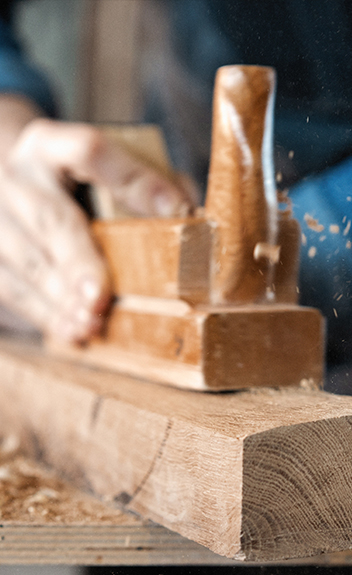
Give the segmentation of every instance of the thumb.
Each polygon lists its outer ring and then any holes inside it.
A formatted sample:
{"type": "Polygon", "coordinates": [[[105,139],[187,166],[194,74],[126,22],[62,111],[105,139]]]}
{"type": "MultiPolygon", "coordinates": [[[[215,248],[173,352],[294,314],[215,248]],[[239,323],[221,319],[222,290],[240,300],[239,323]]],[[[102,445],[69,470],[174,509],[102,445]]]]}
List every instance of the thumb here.
{"type": "Polygon", "coordinates": [[[109,191],[114,202],[122,204],[135,214],[150,216],[168,216],[185,215],[193,206],[193,201],[182,187],[160,175],[114,143],[100,130],[95,127],[84,124],[59,122],[46,119],[40,119],[32,122],[24,131],[22,144],[16,152],[17,158],[23,155],[28,160],[31,156],[40,157],[42,164],[46,166],[49,173],[56,173],[59,180],[68,175],[78,182],[90,183],[97,188],[102,187],[109,191]]]}

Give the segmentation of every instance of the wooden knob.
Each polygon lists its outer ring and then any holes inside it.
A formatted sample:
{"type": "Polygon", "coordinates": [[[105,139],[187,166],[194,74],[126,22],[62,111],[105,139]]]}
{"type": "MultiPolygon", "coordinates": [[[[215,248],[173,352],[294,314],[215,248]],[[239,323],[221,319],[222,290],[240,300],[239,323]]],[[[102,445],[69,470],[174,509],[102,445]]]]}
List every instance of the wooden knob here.
{"type": "Polygon", "coordinates": [[[273,128],[273,113],[275,89],[275,72],[272,68],[253,66],[228,66],[219,69],[216,79],[214,96],[212,146],[206,205],[206,216],[216,224],[216,243],[211,273],[211,298],[213,304],[256,302],[264,301],[273,297],[273,269],[275,264],[271,258],[254,258],[255,247],[260,244],[275,248],[277,235],[277,205],[272,150],[273,128]]]}

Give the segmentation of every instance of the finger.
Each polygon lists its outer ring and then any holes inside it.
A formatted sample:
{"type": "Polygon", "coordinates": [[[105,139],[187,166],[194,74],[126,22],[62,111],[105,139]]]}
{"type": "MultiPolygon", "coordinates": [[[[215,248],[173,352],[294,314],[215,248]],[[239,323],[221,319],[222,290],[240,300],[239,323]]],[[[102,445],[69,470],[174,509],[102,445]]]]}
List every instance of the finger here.
{"type": "MultiPolygon", "coordinates": [[[[57,330],[60,335],[71,333],[72,339],[87,337],[95,332],[102,320],[96,321],[93,311],[86,305],[82,304],[82,298],[76,293],[68,289],[64,282],[65,277],[58,267],[53,265],[47,251],[36,244],[28,236],[12,219],[10,215],[2,211],[0,215],[0,223],[2,234],[2,240],[0,244],[0,259],[9,270],[25,285],[29,286],[44,298],[56,310],[57,320],[57,330]]],[[[30,309],[27,314],[31,315],[30,309]]]]}
{"type": "MultiPolygon", "coordinates": [[[[28,266],[34,265],[37,269],[38,279],[42,273],[41,289],[58,303],[59,298],[61,309],[67,311],[70,305],[72,309],[68,313],[74,314],[76,302],[70,302],[69,294],[74,293],[81,307],[96,315],[104,311],[110,299],[110,286],[106,267],[91,238],[86,218],[71,198],[61,189],[56,190],[56,195],[26,186],[18,185],[14,177],[9,176],[2,180],[1,207],[10,213],[12,221],[16,221],[19,228],[23,230],[22,234],[13,228],[8,230],[9,240],[15,242],[12,251],[8,243],[7,253],[19,273],[19,267],[28,275],[28,266]],[[28,238],[28,245],[33,248],[25,247],[25,239],[23,234],[28,238]],[[18,263],[14,262],[18,257],[18,263]]],[[[35,279],[35,273],[30,280],[35,279]]]]}
{"type": "Polygon", "coordinates": [[[34,286],[40,286],[42,291],[47,294],[48,298],[54,302],[59,302],[63,297],[65,293],[62,279],[53,265],[50,257],[46,249],[35,243],[6,210],[2,209],[0,212],[0,226],[2,235],[0,245],[0,259],[19,277],[26,283],[30,283],[34,286]]]}
{"type": "Polygon", "coordinates": [[[68,174],[77,181],[90,183],[96,186],[107,187],[116,199],[139,213],[150,215],[170,216],[185,212],[187,204],[192,204],[191,198],[173,183],[145,166],[110,140],[98,129],[84,124],[60,123],[51,120],[41,119],[34,122],[24,132],[21,142],[12,157],[15,162],[23,166],[30,157],[40,158],[43,165],[48,166],[46,171],[36,175],[36,179],[44,187],[50,189],[54,188],[53,173],[62,178],[68,174]]]}
{"type": "Polygon", "coordinates": [[[127,184],[112,190],[112,196],[118,202],[123,202],[127,208],[137,215],[167,217],[183,217],[188,215],[193,209],[193,203],[180,185],[176,194],[170,183],[168,188],[165,185],[164,179],[150,169],[144,169],[146,170],[127,184]]]}
{"type": "Polygon", "coordinates": [[[22,279],[18,278],[4,263],[0,261],[0,300],[12,310],[18,313],[40,328],[52,323],[51,322],[53,311],[48,301],[29,286],[25,284],[22,279]]]}
{"type": "Polygon", "coordinates": [[[77,304],[75,310],[75,316],[67,315],[62,315],[41,290],[34,286],[25,282],[22,277],[18,277],[7,265],[0,261],[0,299],[3,304],[17,314],[25,318],[34,326],[40,329],[47,334],[51,335],[58,339],[70,342],[84,342],[99,331],[102,325],[102,317],[94,317],[85,310],[82,315],[82,309],[77,304]]]}

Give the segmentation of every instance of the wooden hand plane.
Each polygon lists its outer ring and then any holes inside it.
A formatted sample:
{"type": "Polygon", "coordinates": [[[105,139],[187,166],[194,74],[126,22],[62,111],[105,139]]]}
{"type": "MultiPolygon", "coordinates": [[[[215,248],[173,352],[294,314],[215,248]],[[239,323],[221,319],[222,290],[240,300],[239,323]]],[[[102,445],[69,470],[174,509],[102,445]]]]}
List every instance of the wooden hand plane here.
{"type": "Polygon", "coordinates": [[[190,217],[167,219],[157,218],[96,221],[93,226],[94,233],[110,267],[116,298],[103,334],[84,347],[61,347],[51,343],[51,349],[89,364],[115,369],[138,377],[191,389],[216,391],[251,387],[299,385],[303,379],[317,385],[322,382],[324,354],[324,321],[317,310],[297,305],[300,230],[289,209],[279,211],[275,182],[272,151],[275,72],[270,68],[251,66],[228,66],[218,71],[215,85],[211,159],[205,208],[190,217]]]}

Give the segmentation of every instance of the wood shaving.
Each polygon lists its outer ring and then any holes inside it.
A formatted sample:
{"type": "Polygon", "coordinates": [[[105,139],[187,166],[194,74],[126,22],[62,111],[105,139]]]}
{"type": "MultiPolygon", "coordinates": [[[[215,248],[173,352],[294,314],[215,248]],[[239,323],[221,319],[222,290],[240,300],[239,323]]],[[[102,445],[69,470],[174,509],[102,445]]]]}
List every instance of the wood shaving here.
{"type": "Polygon", "coordinates": [[[7,465],[4,465],[0,467],[0,482],[4,480],[8,480],[11,479],[11,474],[9,469],[7,465]]]}
{"type": "Polygon", "coordinates": [[[27,504],[30,505],[34,503],[46,503],[50,500],[56,499],[57,501],[59,498],[59,492],[50,488],[44,488],[46,487],[39,489],[36,493],[27,499],[27,504]]]}
{"type": "Polygon", "coordinates": [[[336,224],[331,224],[329,227],[329,229],[330,233],[335,234],[339,234],[340,230],[340,226],[336,224]]]}
{"type": "Polygon", "coordinates": [[[347,223],[347,224],[343,232],[344,237],[345,236],[348,235],[349,232],[351,227],[351,221],[350,219],[347,223]]]}
{"type": "Polygon", "coordinates": [[[292,217],[292,203],[291,198],[288,197],[289,190],[287,188],[285,189],[277,192],[277,196],[278,202],[280,204],[280,217],[292,217]],[[283,209],[282,205],[284,205],[285,206],[283,209]]]}
{"type": "Polygon", "coordinates": [[[13,434],[10,434],[0,440],[0,458],[3,459],[6,455],[10,455],[15,453],[19,451],[20,445],[20,441],[18,436],[13,434]]]}
{"type": "Polygon", "coordinates": [[[314,258],[317,252],[317,250],[315,246],[311,246],[308,251],[308,257],[310,258],[314,258]]]}
{"type": "MultiPolygon", "coordinates": [[[[122,516],[126,522],[126,514],[120,510],[101,502],[97,499],[78,490],[58,477],[43,466],[21,456],[17,455],[7,459],[7,463],[1,466],[2,474],[0,480],[0,522],[4,524],[31,523],[45,525],[55,523],[82,525],[107,524],[119,524],[122,520],[122,516]]],[[[3,454],[0,450],[0,459],[3,454]]],[[[133,515],[130,522],[134,521],[133,515]]]]}
{"type": "Polygon", "coordinates": [[[319,224],[319,223],[317,219],[313,218],[310,214],[306,213],[304,216],[304,219],[307,224],[308,227],[314,231],[319,233],[323,231],[325,229],[324,226],[325,225],[319,224]]]}
{"type": "Polygon", "coordinates": [[[318,389],[318,387],[317,385],[312,378],[306,379],[308,378],[304,378],[300,381],[299,386],[300,388],[309,391],[314,391],[318,389]]]}

